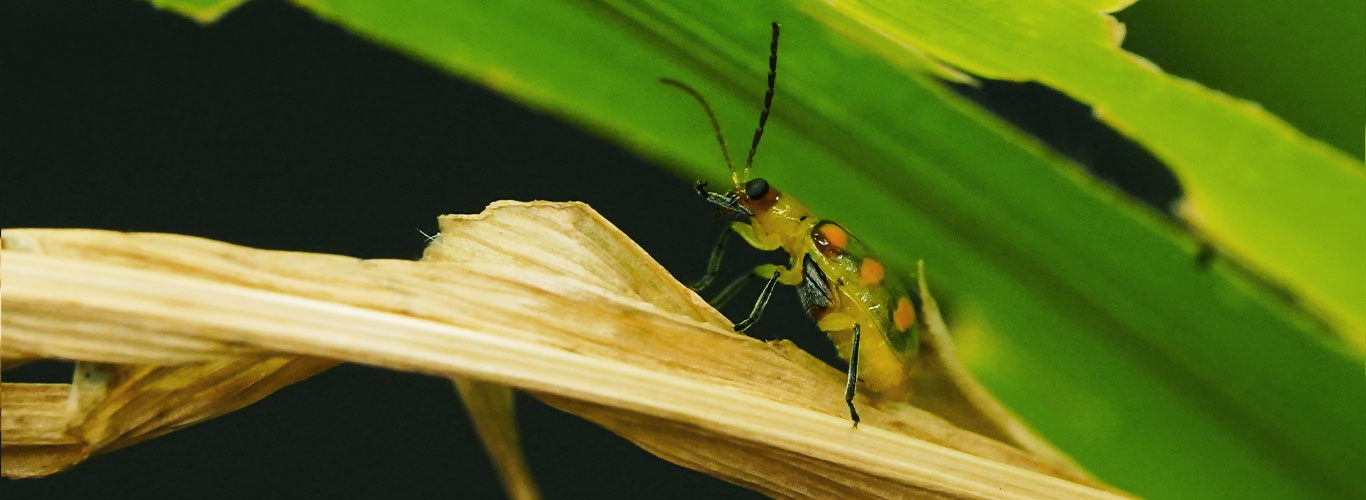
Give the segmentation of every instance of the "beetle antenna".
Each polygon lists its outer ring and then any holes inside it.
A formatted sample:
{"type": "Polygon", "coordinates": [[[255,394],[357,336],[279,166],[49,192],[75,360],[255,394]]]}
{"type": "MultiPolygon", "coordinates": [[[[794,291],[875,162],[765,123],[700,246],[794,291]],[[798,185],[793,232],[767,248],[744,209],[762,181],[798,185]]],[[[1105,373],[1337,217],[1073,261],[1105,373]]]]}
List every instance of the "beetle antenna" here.
{"type": "Polygon", "coordinates": [[[747,180],[757,148],[764,131],[764,127],[770,113],[775,87],[780,26],[777,22],[772,22],[772,36],[770,49],[769,68],[767,87],[758,127],[756,128],[743,172],[743,177],[747,180]]]}
{"type": "Polygon", "coordinates": [[[661,78],[659,82],[676,87],[686,92],[694,97],[702,106],[716,134],[717,141],[720,145],[721,151],[731,174],[733,182],[738,186],[740,183],[739,178],[729,154],[727,145],[720,125],[711,107],[704,97],[697,91],[691,87],[679,81],[667,78],[661,78]]]}

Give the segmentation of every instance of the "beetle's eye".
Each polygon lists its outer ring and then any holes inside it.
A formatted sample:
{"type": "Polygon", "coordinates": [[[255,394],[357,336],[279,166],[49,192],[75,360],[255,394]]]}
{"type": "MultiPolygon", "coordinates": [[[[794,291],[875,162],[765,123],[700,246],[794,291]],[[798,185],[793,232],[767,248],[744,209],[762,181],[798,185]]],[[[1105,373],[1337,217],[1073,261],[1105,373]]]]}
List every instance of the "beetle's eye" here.
{"type": "Polygon", "coordinates": [[[753,200],[758,200],[763,198],[769,193],[770,187],[766,180],[758,177],[747,182],[745,186],[745,193],[747,198],[753,200]]]}

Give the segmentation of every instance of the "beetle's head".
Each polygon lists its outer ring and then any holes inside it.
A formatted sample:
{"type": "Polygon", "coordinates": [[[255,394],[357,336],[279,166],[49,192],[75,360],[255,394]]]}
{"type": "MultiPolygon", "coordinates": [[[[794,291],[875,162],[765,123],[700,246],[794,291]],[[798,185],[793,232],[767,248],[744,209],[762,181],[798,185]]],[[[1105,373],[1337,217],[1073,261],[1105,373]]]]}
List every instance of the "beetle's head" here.
{"type": "Polygon", "coordinates": [[[742,217],[751,218],[772,208],[779,196],[778,190],[774,188],[763,178],[755,178],[738,184],[734,188],[726,192],[715,192],[707,190],[707,181],[698,181],[695,185],[696,191],[703,199],[717,207],[722,212],[742,217]]]}

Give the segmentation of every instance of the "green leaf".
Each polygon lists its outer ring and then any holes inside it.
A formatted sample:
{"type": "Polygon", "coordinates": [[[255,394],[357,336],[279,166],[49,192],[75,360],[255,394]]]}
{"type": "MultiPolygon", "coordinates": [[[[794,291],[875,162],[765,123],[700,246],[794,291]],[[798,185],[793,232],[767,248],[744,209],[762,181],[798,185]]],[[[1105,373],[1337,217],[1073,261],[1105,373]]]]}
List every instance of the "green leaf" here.
{"type": "Polygon", "coordinates": [[[1320,0],[1312,2],[1259,2],[1254,5],[1241,0],[1144,0],[1116,14],[1129,28],[1123,47],[1156,62],[1169,73],[1190,78],[1229,94],[1257,102],[1302,131],[1360,159],[1364,148],[1362,129],[1366,113],[1366,52],[1360,43],[1343,43],[1352,40],[1366,40],[1366,2],[1355,0],[1320,0]]]}
{"type": "Polygon", "coordinates": [[[1361,214],[1342,211],[1362,180],[1343,156],[1300,135],[1270,115],[1145,67],[1114,49],[1113,25],[1102,14],[1103,2],[921,0],[878,15],[815,3],[657,2],[502,2],[483,4],[429,0],[398,4],[353,0],[311,0],[299,2],[325,19],[578,124],[690,176],[725,179],[726,174],[705,119],[689,97],[656,82],[662,76],[690,82],[709,98],[734,144],[746,144],[764,87],[769,21],[784,23],[777,99],[756,167],[759,174],[860,235],[890,260],[906,266],[923,257],[933,287],[946,296],[966,361],[991,389],[1049,438],[1102,478],[1137,494],[1157,497],[1334,498],[1366,496],[1366,455],[1359,438],[1366,433],[1366,365],[1322,327],[1220,261],[1208,268],[1196,262],[1197,242],[921,74],[928,62],[876,42],[862,22],[875,22],[941,61],[989,77],[1040,78],[1103,108],[1103,115],[1177,169],[1210,236],[1325,309],[1352,290],[1322,286],[1320,270],[1330,265],[1346,276],[1358,262],[1326,260],[1350,250],[1361,214]],[[1306,237],[1324,245],[1285,260],[1286,240],[1306,237]],[[1220,175],[1234,164],[1264,177],[1220,175]],[[1296,202],[1291,214],[1264,213],[1296,202]]]}
{"type": "Polygon", "coordinates": [[[246,0],[149,0],[155,7],[170,10],[195,20],[201,23],[212,23],[228,12],[246,2],[246,0]]]}
{"type": "Polygon", "coordinates": [[[824,18],[845,17],[874,31],[972,73],[998,79],[1039,81],[1094,107],[1096,115],[1152,151],[1176,172],[1187,195],[1180,213],[1215,243],[1295,292],[1313,308],[1334,323],[1356,350],[1366,346],[1366,209],[1366,173],[1358,162],[1304,135],[1254,104],[1240,101],[1163,73],[1145,60],[1118,49],[1124,28],[1100,10],[1114,10],[1116,0],[1048,4],[1044,2],[928,2],[907,0],[876,3],[856,0],[835,4],[824,18]]]}

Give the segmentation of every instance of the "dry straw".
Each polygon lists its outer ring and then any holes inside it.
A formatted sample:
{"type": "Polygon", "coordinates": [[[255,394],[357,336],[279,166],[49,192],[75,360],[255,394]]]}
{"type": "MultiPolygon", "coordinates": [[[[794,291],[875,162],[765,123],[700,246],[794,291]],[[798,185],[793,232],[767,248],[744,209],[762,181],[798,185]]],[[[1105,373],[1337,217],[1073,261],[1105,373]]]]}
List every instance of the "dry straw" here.
{"type": "Polygon", "coordinates": [[[852,429],[842,399],[843,374],[784,342],[764,342],[731,332],[729,322],[655,263],[647,254],[585,204],[498,202],[476,216],[447,216],[423,261],[364,260],[340,256],[258,250],[187,236],[45,229],[3,231],[3,336],[0,341],[5,369],[38,357],[77,360],[72,384],[3,384],[3,474],[12,477],[42,476],[76,464],[91,455],[133,444],[236,409],[343,361],[449,377],[456,380],[514,498],[538,496],[520,456],[507,387],[516,388],[614,431],[666,460],[781,498],[1122,498],[1082,473],[1006,412],[959,367],[922,280],[930,322],[913,405],[858,398],[864,424],[852,429]]]}

